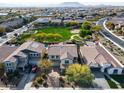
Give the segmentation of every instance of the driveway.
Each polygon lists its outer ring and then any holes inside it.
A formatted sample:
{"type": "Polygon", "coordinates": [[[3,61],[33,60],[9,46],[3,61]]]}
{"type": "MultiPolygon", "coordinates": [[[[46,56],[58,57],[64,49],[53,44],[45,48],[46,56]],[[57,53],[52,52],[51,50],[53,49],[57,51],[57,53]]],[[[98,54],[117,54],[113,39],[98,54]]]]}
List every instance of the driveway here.
{"type": "Polygon", "coordinates": [[[32,84],[32,80],[35,78],[36,74],[35,73],[31,73],[29,74],[25,74],[18,85],[16,89],[19,90],[25,89],[29,89],[30,88],[32,84]]]}
{"type": "Polygon", "coordinates": [[[104,89],[110,89],[109,85],[106,80],[103,74],[101,73],[103,72],[98,71],[94,71],[93,73],[95,77],[94,81],[93,79],[94,85],[95,88],[104,89]]]}
{"type": "Polygon", "coordinates": [[[25,74],[22,78],[17,87],[18,90],[20,90],[24,88],[27,77],[28,79],[28,74],[25,74]]]}
{"type": "Polygon", "coordinates": [[[36,73],[30,73],[27,79],[24,89],[27,90],[31,87],[33,82],[32,82],[34,79],[36,75],[36,73]]]}

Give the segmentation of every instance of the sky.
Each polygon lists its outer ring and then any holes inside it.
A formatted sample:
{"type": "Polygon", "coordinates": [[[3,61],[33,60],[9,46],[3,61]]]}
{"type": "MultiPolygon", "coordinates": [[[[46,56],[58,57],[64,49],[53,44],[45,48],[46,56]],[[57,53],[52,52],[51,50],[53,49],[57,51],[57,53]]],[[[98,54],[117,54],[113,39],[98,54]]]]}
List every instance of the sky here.
{"type": "Polygon", "coordinates": [[[98,4],[102,5],[100,4],[111,5],[124,5],[124,2],[121,2],[124,0],[0,0],[0,6],[6,6],[10,5],[11,6],[16,5],[14,6],[21,5],[30,6],[28,5],[32,6],[35,5],[33,6],[38,5],[42,5],[43,6],[48,5],[52,4],[50,5],[58,4],[64,2],[77,2],[81,3],[85,5],[100,5],[98,4]]]}

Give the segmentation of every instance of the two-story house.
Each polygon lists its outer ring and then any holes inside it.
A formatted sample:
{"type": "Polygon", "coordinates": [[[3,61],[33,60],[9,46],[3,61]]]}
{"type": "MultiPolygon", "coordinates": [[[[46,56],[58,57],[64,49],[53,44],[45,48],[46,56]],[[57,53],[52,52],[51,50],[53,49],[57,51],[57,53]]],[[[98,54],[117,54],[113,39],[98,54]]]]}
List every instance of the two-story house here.
{"type": "Polygon", "coordinates": [[[77,46],[74,44],[65,44],[62,43],[58,44],[50,45],[48,48],[48,54],[49,60],[50,60],[54,62],[54,66],[60,67],[61,70],[65,69],[69,64],[73,64],[73,63],[77,62],[78,57],[77,50],[77,46]]]}
{"type": "Polygon", "coordinates": [[[10,55],[3,61],[5,65],[5,71],[7,72],[11,71],[15,71],[17,69],[23,70],[24,71],[25,70],[25,66],[29,65],[27,64],[33,65],[37,65],[39,61],[43,55],[45,48],[43,44],[37,42],[29,41],[24,43],[18,48],[10,55]]]}

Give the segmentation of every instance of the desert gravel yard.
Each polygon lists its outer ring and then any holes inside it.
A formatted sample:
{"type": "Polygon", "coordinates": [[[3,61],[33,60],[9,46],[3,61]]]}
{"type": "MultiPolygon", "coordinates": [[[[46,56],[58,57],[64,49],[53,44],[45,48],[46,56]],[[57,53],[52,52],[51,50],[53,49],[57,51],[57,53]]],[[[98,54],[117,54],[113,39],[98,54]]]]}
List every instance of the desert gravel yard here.
{"type": "Polygon", "coordinates": [[[106,39],[101,36],[100,37],[100,41],[108,51],[112,53],[114,57],[115,56],[123,65],[124,63],[124,51],[123,51],[115,45],[106,39]]]}

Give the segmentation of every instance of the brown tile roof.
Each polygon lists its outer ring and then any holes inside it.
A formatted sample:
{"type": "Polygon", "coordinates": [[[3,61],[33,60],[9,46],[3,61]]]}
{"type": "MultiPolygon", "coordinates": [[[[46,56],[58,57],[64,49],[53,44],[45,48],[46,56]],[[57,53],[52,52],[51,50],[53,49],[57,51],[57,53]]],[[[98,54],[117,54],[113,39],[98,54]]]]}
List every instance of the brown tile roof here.
{"type": "Polygon", "coordinates": [[[62,54],[60,58],[61,59],[63,59],[68,58],[73,60],[73,56],[68,52],[66,52],[62,54]]]}
{"type": "Polygon", "coordinates": [[[81,55],[85,57],[87,61],[87,63],[88,65],[93,64],[106,64],[107,62],[103,56],[103,55],[100,54],[97,50],[95,46],[82,46],[84,47],[80,47],[80,49],[81,55]]]}
{"type": "Polygon", "coordinates": [[[3,61],[10,61],[8,60],[15,61],[13,58],[14,56],[19,55],[19,56],[23,55],[25,55],[21,53],[21,51],[26,49],[29,50],[37,52],[40,52],[38,53],[42,52],[42,50],[44,47],[44,45],[40,43],[31,41],[28,41],[24,43],[10,55],[3,61]],[[12,59],[14,60],[11,60],[12,59]]]}
{"type": "Polygon", "coordinates": [[[119,65],[121,64],[117,64],[119,63],[114,59],[113,59],[111,55],[106,52],[103,48],[98,45],[96,46],[98,47],[96,47],[100,54],[101,53],[107,61],[108,63],[112,64],[113,67],[119,67],[123,67],[119,65]]]}
{"type": "Polygon", "coordinates": [[[4,62],[2,61],[5,60],[9,55],[15,51],[18,47],[15,47],[14,45],[14,47],[6,45],[4,45],[0,47],[0,62],[4,62]]]}
{"type": "Polygon", "coordinates": [[[92,64],[97,64],[95,63],[101,64],[99,65],[106,64],[107,63],[112,65],[114,67],[121,67],[117,62],[115,59],[113,59],[111,55],[106,52],[103,48],[98,45],[93,45],[95,46],[84,46],[80,48],[80,51],[83,57],[84,55],[88,62],[87,64],[91,64],[92,61],[92,64]]]}
{"type": "Polygon", "coordinates": [[[50,45],[48,49],[48,55],[60,55],[60,57],[64,58],[68,56],[77,57],[78,57],[77,50],[77,46],[74,44],[56,44],[54,45],[50,45]]]}

